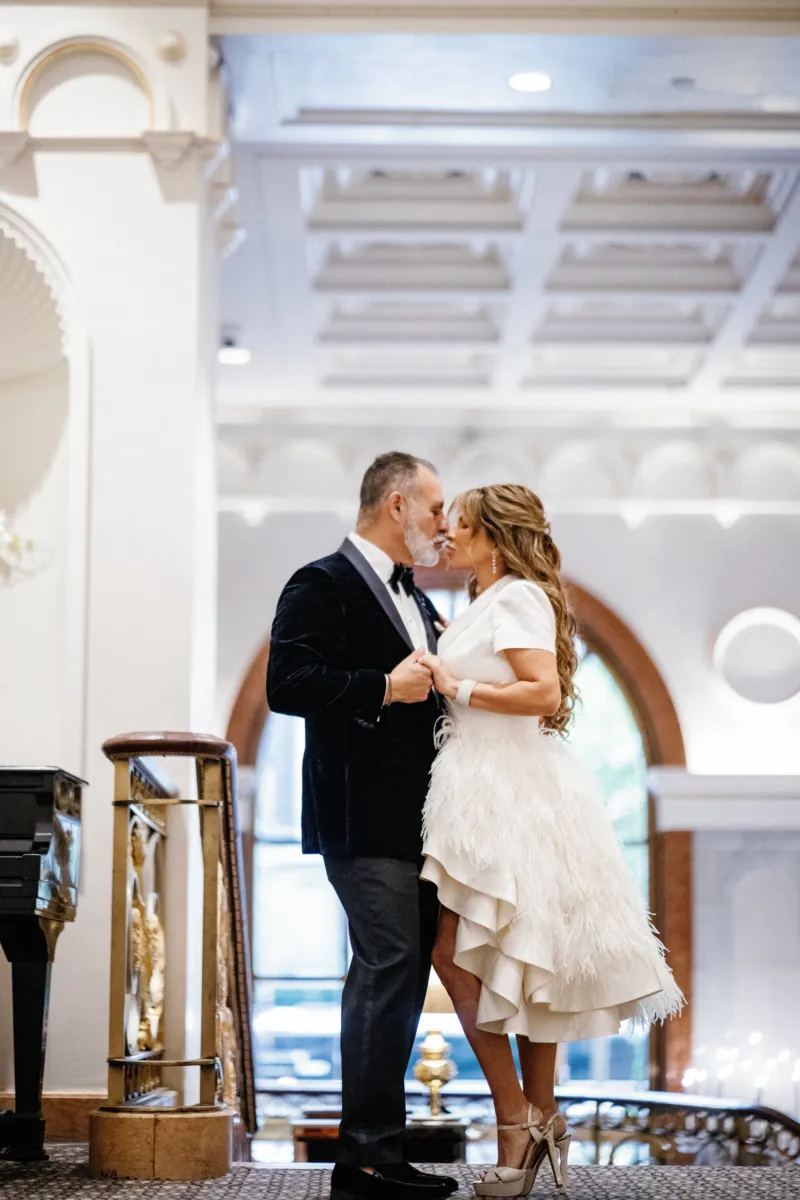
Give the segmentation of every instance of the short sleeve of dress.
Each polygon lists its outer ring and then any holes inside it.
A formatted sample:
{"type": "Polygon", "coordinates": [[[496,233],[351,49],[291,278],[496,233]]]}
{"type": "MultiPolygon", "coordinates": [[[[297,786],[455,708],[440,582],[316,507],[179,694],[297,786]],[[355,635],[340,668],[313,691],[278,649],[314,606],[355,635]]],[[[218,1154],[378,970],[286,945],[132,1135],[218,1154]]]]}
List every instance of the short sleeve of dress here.
{"type": "Polygon", "coordinates": [[[496,653],[510,649],[541,649],[556,654],[556,621],[552,606],[545,592],[535,584],[527,580],[519,579],[509,583],[499,591],[493,602],[493,648],[496,653]]]}

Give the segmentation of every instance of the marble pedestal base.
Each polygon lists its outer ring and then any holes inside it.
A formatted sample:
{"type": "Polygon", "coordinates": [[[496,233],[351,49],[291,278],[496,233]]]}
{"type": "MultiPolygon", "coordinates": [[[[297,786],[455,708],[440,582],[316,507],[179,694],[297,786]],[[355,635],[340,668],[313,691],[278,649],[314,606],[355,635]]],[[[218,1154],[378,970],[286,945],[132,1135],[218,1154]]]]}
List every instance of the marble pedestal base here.
{"type": "Polygon", "coordinates": [[[213,1111],[162,1112],[158,1110],[131,1112],[97,1111],[90,1116],[89,1174],[95,1178],[182,1180],[217,1179],[229,1173],[232,1166],[232,1110],[221,1108],[213,1111]]]}

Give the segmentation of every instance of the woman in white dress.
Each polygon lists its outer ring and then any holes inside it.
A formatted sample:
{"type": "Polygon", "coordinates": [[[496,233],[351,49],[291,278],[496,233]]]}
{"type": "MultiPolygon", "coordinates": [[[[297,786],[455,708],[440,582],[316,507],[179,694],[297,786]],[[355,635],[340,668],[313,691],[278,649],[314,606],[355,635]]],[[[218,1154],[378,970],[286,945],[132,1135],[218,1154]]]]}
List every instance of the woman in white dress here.
{"type": "Polygon", "coordinates": [[[560,560],[540,500],[524,486],[500,485],[468,491],[456,500],[457,519],[450,532],[450,567],[471,567],[471,605],[442,635],[437,656],[427,656],[437,689],[449,702],[424,814],[424,878],[435,882],[442,906],[434,963],[489,1084],[498,1120],[498,1165],[474,1184],[478,1196],[527,1195],[544,1160],[549,1160],[557,1188],[563,1191],[569,1136],[553,1095],[557,1042],[613,1035],[625,1019],[644,1027],[680,1010],[683,1000],[632,880],[595,782],[562,743],[575,699],[575,626],[559,576],[560,560]],[[523,1079],[520,1085],[510,1047],[509,1034],[516,1034],[523,1079]]]}

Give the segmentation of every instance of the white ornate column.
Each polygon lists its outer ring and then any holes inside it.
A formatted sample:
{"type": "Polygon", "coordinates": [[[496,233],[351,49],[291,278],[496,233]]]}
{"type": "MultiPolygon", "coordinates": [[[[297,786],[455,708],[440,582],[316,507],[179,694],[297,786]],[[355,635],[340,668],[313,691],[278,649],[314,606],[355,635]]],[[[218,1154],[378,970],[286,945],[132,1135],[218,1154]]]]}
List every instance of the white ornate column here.
{"type": "MultiPolygon", "coordinates": [[[[210,60],[205,4],[164,7],[147,4],[125,6],[12,5],[3,8],[0,39],[0,207],[31,232],[70,316],[68,446],[69,471],[68,566],[71,617],[64,635],[70,664],[63,703],[67,733],[56,742],[44,732],[28,753],[57,758],[91,782],[85,798],[83,872],[77,923],[60,942],[54,976],[45,1088],[51,1092],[104,1090],[107,1028],[112,772],[99,750],[105,737],[142,728],[212,731],[215,645],[216,500],[213,459],[212,366],[216,348],[215,263],[220,241],[232,237],[219,79],[210,60]]],[[[168,954],[172,1036],[192,1022],[195,948],[176,933],[191,905],[193,871],[184,887],[182,863],[194,864],[184,828],[173,822],[168,954]]],[[[18,713],[19,739],[37,713],[18,713]]],[[[14,725],[4,727],[4,745],[14,745],[14,725]]]]}

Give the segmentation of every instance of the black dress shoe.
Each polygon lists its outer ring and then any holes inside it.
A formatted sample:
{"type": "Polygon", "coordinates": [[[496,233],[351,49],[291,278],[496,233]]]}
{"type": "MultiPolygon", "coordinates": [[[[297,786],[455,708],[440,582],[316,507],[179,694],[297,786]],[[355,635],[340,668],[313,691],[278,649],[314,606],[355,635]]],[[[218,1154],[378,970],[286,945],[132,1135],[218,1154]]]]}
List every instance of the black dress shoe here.
{"type": "Polygon", "coordinates": [[[447,1176],[423,1172],[409,1163],[405,1162],[382,1164],[377,1168],[383,1176],[402,1182],[406,1182],[425,1189],[425,1194],[429,1200],[433,1197],[444,1196],[449,1196],[456,1192],[459,1186],[457,1180],[447,1176]]]}
{"type": "Polygon", "coordinates": [[[442,1200],[451,1192],[420,1185],[410,1181],[392,1178],[385,1174],[383,1165],[375,1167],[370,1171],[365,1171],[356,1166],[338,1164],[334,1166],[331,1178],[331,1200],[442,1200]]]}

